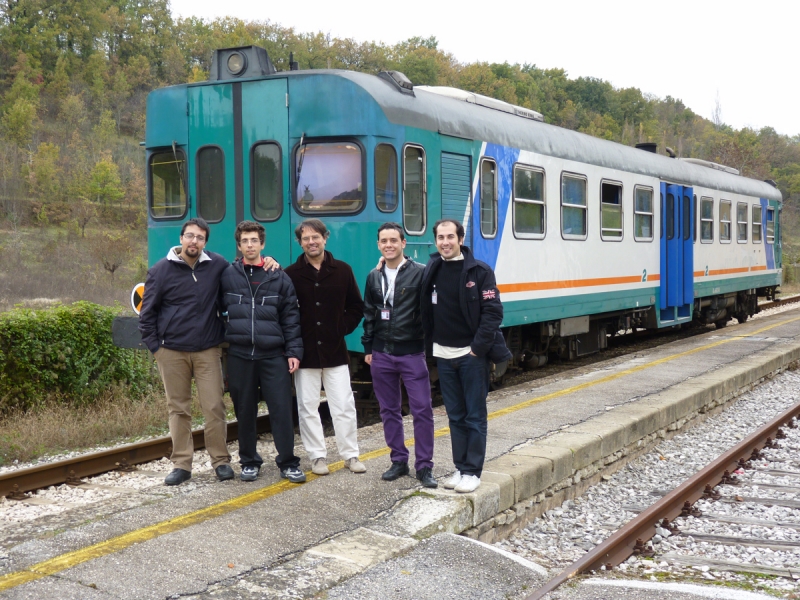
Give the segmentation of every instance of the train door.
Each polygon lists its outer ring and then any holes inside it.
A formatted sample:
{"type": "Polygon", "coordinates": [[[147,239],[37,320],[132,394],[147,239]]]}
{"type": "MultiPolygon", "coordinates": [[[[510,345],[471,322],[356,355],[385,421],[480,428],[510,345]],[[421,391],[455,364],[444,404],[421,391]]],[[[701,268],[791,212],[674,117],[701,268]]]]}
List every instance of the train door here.
{"type": "Polygon", "coordinates": [[[659,321],[664,325],[686,322],[692,318],[692,308],[694,296],[693,281],[693,242],[692,238],[693,220],[693,213],[691,209],[692,187],[680,186],[661,182],[661,212],[662,216],[661,239],[660,310],[659,321]]]}
{"type": "Polygon", "coordinates": [[[233,235],[236,225],[245,218],[261,221],[267,230],[266,251],[284,265],[289,264],[290,220],[286,210],[284,183],[288,169],[286,157],[288,142],[288,110],[286,106],[286,79],[252,81],[190,87],[188,91],[189,129],[189,153],[192,166],[189,187],[192,216],[200,216],[210,224],[212,235],[207,247],[231,260],[238,254],[233,235]]]}
{"type": "Polygon", "coordinates": [[[472,173],[470,156],[443,151],[441,156],[442,218],[450,218],[463,223],[465,230],[465,244],[472,249],[472,237],[471,216],[470,212],[472,204],[471,200],[472,194],[471,187],[472,173]]]}
{"type": "Polygon", "coordinates": [[[236,213],[234,209],[235,187],[234,104],[233,85],[227,84],[188,87],[188,113],[189,129],[188,160],[190,165],[188,187],[189,191],[190,217],[200,216],[210,224],[211,234],[206,248],[224,255],[229,260],[235,258],[236,250],[233,234],[236,224],[236,213]]]}
{"type": "Polygon", "coordinates": [[[292,247],[290,186],[289,181],[290,151],[288,139],[287,79],[271,79],[241,83],[241,130],[240,143],[242,156],[243,210],[245,218],[260,222],[266,228],[266,240],[265,253],[274,257],[283,267],[290,264],[292,247]]]}

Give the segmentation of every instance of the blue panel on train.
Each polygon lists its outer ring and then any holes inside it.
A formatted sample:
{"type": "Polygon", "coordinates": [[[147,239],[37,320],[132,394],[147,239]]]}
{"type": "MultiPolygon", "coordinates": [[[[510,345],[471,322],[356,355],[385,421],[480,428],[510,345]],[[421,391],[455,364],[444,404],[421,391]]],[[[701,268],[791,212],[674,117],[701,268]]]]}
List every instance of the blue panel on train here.
{"type": "Polygon", "coordinates": [[[495,144],[487,144],[485,149],[484,156],[492,158],[497,162],[497,234],[492,238],[486,238],[481,234],[480,209],[480,186],[478,186],[473,203],[471,225],[474,229],[473,246],[475,257],[487,263],[492,269],[496,268],[497,261],[507,214],[512,192],[514,164],[518,161],[520,153],[519,149],[505,147],[495,144]]]}

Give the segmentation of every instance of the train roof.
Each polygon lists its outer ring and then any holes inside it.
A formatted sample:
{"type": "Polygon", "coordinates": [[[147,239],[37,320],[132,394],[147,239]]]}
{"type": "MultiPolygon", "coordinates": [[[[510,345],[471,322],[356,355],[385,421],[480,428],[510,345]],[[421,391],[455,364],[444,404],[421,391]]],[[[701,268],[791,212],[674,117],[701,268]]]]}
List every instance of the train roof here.
{"type": "MultiPolygon", "coordinates": [[[[667,157],[528,118],[423,89],[404,90],[390,79],[360,72],[333,69],[286,71],[252,79],[262,79],[329,76],[342,77],[364,89],[382,109],[388,120],[395,124],[425,129],[456,137],[493,143],[555,157],[653,177],[669,182],[692,186],[698,186],[782,202],[782,197],[778,189],[768,183],[681,160],[667,157]]],[[[189,86],[231,83],[231,80],[194,83],[189,86]]]]}
{"type": "Polygon", "coordinates": [[[553,125],[488,108],[414,87],[414,95],[402,92],[390,82],[380,77],[352,71],[327,71],[349,79],[369,93],[382,108],[388,119],[393,123],[422,128],[453,136],[495,143],[500,145],[527,150],[546,155],[654,177],[671,182],[705,187],[779,201],[783,199],[778,189],[765,182],[670,158],[553,125]]]}

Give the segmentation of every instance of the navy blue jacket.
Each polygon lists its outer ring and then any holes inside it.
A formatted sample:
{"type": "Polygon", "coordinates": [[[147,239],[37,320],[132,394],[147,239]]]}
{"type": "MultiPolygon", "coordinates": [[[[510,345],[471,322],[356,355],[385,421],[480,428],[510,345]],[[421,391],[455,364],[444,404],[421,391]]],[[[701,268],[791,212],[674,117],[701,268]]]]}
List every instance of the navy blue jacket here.
{"type": "Polygon", "coordinates": [[[225,341],[231,344],[227,353],[242,358],[257,359],[283,356],[303,359],[303,344],[300,328],[300,316],[295,289],[290,279],[282,270],[264,271],[263,279],[254,293],[241,258],[234,263],[223,272],[220,284],[220,301],[222,310],[228,313],[225,335],[225,341]]]}
{"type": "Polygon", "coordinates": [[[161,347],[183,352],[198,352],[217,346],[223,342],[224,332],[218,308],[218,294],[220,277],[230,263],[217,253],[203,251],[193,268],[178,257],[179,246],[170,250],[166,258],[160,260],[148,271],[139,322],[139,328],[144,343],[153,354],[161,347]]]}
{"type": "MultiPolygon", "coordinates": [[[[479,357],[486,356],[496,362],[510,358],[510,354],[506,348],[502,335],[497,336],[503,317],[503,309],[493,270],[486,263],[476,260],[468,247],[461,245],[461,251],[464,256],[463,266],[458,293],[462,316],[472,332],[474,337],[470,346],[473,353],[479,357]]],[[[420,301],[423,328],[425,332],[426,348],[428,355],[432,357],[433,335],[432,283],[443,262],[439,252],[431,254],[424,271],[420,301]]]]}

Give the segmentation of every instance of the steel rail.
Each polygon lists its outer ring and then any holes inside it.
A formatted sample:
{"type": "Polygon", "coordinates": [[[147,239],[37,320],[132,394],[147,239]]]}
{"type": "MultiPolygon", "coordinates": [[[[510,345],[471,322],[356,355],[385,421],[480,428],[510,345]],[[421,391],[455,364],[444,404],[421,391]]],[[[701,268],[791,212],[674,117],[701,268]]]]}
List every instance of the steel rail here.
{"type": "Polygon", "coordinates": [[[780,298],[770,301],[762,303],[758,305],[760,310],[764,310],[787,304],[795,303],[800,302],[800,295],[795,295],[793,296],[789,296],[785,298],[780,298]]]}
{"type": "MultiPolygon", "coordinates": [[[[169,435],[155,439],[121,446],[107,450],[83,455],[74,458],[10,472],[0,476],[0,496],[23,501],[26,492],[62,484],[78,485],[82,483],[81,479],[116,470],[125,471],[134,471],[136,465],[156,460],[171,455],[172,443],[169,435]]],[[[193,442],[195,450],[204,448],[204,429],[197,429],[192,432],[193,442]]],[[[257,425],[258,433],[271,432],[271,427],[268,415],[258,416],[257,425]]],[[[238,439],[238,421],[232,421],[227,424],[227,442],[238,439]]]]}
{"type": "Polygon", "coordinates": [[[758,457],[760,450],[782,435],[780,428],[800,416],[799,403],[760,428],[637,516],[596,547],[526,598],[525,600],[539,600],[562,584],[580,574],[599,570],[604,567],[608,570],[619,565],[632,555],[644,549],[644,545],[656,534],[656,527],[667,525],[677,517],[689,513],[693,504],[703,496],[710,493],[722,480],[754,458],[758,457]],[[669,522],[663,523],[664,518],[669,522]]]}

